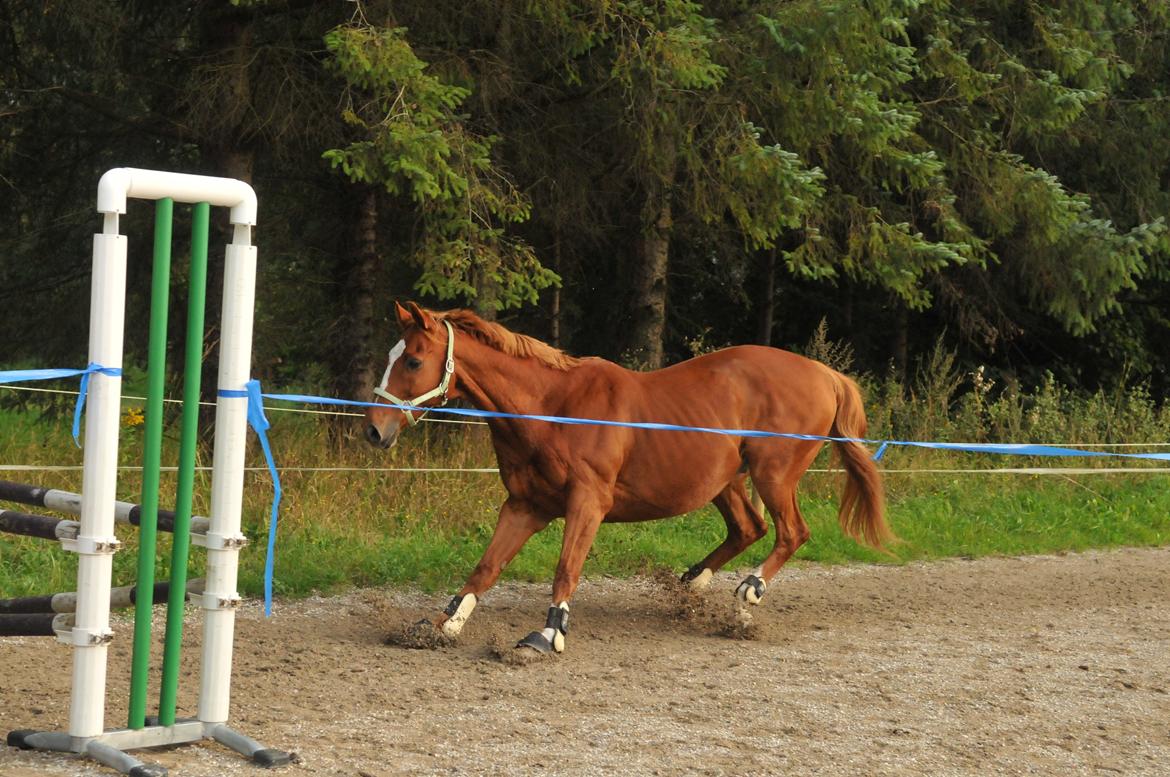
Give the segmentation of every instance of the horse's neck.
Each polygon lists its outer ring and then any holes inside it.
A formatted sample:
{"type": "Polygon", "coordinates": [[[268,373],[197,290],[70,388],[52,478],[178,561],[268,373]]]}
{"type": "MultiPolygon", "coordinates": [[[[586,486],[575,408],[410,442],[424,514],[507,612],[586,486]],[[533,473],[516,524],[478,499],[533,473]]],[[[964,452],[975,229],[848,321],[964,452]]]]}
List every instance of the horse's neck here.
{"type": "Polygon", "coordinates": [[[481,343],[469,342],[456,357],[459,386],[470,402],[478,409],[496,412],[524,414],[539,414],[545,411],[546,397],[557,390],[557,385],[564,376],[563,372],[545,366],[534,360],[507,355],[481,343]]]}

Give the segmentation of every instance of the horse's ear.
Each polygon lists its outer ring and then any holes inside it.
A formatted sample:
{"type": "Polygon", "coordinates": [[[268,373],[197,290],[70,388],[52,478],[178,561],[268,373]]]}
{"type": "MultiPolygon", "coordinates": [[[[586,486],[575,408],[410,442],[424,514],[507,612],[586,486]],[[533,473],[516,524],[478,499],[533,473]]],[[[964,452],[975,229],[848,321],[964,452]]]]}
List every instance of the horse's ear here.
{"type": "Polygon", "coordinates": [[[394,302],[395,316],[400,331],[404,331],[415,322],[414,321],[410,311],[409,311],[396,301],[394,302]]]}
{"type": "Polygon", "coordinates": [[[401,330],[407,329],[410,325],[415,325],[424,330],[428,330],[434,322],[433,317],[426,311],[422,309],[414,301],[408,301],[405,309],[395,301],[395,310],[397,319],[401,330]]]}

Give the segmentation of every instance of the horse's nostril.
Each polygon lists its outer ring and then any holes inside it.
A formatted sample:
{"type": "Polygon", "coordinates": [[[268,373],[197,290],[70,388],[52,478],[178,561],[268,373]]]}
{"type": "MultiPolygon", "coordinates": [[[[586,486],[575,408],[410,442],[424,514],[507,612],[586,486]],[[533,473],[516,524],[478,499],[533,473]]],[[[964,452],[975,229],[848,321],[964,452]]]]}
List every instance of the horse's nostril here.
{"type": "Polygon", "coordinates": [[[372,444],[376,445],[382,442],[380,433],[375,425],[369,424],[366,430],[366,439],[372,444]]]}

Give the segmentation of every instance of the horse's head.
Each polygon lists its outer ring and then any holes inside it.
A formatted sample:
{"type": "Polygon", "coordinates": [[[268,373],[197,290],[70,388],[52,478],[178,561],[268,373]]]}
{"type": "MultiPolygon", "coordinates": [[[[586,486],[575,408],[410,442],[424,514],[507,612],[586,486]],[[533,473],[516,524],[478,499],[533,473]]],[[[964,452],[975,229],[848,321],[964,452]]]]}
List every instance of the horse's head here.
{"type": "Polygon", "coordinates": [[[453,357],[454,333],[449,323],[442,321],[410,301],[405,308],[395,302],[395,310],[402,337],[390,352],[388,363],[380,383],[374,390],[375,402],[382,404],[417,406],[419,410],[371,407],[366,410],[366,438],[371,444],[384,448],[392,447],[403,427],[415,424],[426,412],[424,408],[446,403],[451,388],[450,383],[454,368],[453,357]]]}

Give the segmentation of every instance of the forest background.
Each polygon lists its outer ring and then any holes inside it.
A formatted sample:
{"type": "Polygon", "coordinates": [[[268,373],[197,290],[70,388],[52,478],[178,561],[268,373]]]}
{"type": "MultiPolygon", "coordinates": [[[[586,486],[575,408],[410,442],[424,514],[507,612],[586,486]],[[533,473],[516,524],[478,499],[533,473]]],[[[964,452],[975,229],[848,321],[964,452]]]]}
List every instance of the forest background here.
{"type": "MultiPolygon", "coordinates": [[[[0,354],[5,364],[74,365],[85,361],[90,235],[100,229],[92,206],[96,181],[111,166],[139,166],[242,178],[259,191],[261,264],[254,371],[267,385],[359,396],[368,390],[392,341],[391,300],[413,298],[437,307],[464,305],[579,354],[598,354],[635,367],[655,367],[724,344],[755,342],[799,347],[825,319],[829,337],[851,343],[857,369],[902,376],[942,338],[962,366],[986,365],[988,379],[1038,385],[1050,371],[1061,384],[1092,390],[1127,381],[1166,395],[1170,322],[1170,7],[1161,2],[876,0],[860,1],[508,0],[485,2],[148,2],[12,0],[0,10],[0,354]]],[[[144,331],[150,261],[131,261],[129,331],[144,331]]],[[[150,214],[140,207],[124,229],[138,258],[147,252],[150,214]]],[[[130,338],[130,359],[141,358],[146,338],[130,338]]]]}
{"type": "MultiPolygon", "coordinates": [[[[580,355],[601,355],[637,369],[661,366],[728,344],[760,342],[799,350],[862,377],[874,438],[1157,446],[1170,440],[1170,139],[1170,6],[1160,0],[866,0],[526,0],[413,2],[10,0],[0,5],[0,368],[82,366],[86,360],[91,235],[101,229],[93,198],[102,172],[126,165],[247,179],[259,194],[259,271],[253,373],[267,389],[366,399],[393,342],[392,300],[415,299],[434,307],[465,306],[580,355]]],[[[278,592],[397,581],[444,589],[474,562],[492,526],[501,488],[492,474],[386,472],[378,467],[493,467],[484,430],[431,424],[387,457],[352,440],[357,423],[328,424],[284,413],[271,432],[285,481],[278,592]]],[[[893,450],[884,461],[900,559],[1170,542],[1170,495],[1160,474],[968,474],[1041,462],[893,450]]],[[[588,570],[623,574],[658,562],[685,568],[723,537],[720,518],[710,509],[676,523],[602,531],[588,570]]],[[[5,390],[0,393],[0,461],[38,467],[80,461],[61,416],[74,398],[5,390]]],[[[130,241],[126,389],[142,387],[149,297],[151,208],[137,205],[122,222],[130,241]]],[[[0,540],[0,589],[16,593],[69,587],[69,566],[36,541],[0,540]]],[[[815,533],[801,558],[887,560],[844,541],[834,528],[836,477],[819,472],[806,478],[803,503],[815,533]]],[[[544,578],[560,546],[555,523],[513,564],[513,575],[544,578]]],[[[250,537],[263,535],[271,489],[261,471],[249,477],[245,522],[250,537]]],[[[142,409],[125,407],[123,465],[135,466],[142,409]]],[[[218,294],[210,294],[204,389],[213,392],[218,294]]],[[[174,311],[184,308],[187,258],[179,248],[172,269],[174,311]]],[[[170,365],[181,363],[183,315],[171,315],[170,365]]],[[[242,589],[258,590],[262,553],[246,558],[242,589]]],[[[59,470],[45,484],[79,490],[79,473],[59,470]]],[[[212,250],[211,288],[222,281],[222,249],[212,250]]],[[[128,470],[120,492],[133,502],[138,475],[128,470]]],[[[164,458],[173,456],[178,431],[169,427],[164,458]]]]}

